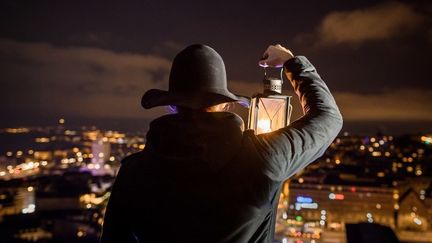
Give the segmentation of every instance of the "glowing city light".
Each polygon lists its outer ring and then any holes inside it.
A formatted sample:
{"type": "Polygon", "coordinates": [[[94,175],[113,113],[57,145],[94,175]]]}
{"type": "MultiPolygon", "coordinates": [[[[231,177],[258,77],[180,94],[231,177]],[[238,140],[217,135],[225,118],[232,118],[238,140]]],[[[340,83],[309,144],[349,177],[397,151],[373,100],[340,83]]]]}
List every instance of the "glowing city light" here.
{"type": "Polygon", "coordinates": [[[379,151],[373,151],[372,154],[373,157],[378,157],[382,155],[383,154],[379,151]]]}
{"type": "Polygon", "coordinates": [[[366,216],[367,216],[367,220],[369,223],[373,223],[374,222],[373,217],[371,213],[367,213],[366,216]]]}
{"type": "Polygon", "coordinates": [[[40,138],[36,138],[35,141],[35,142],[40,143],[46,143],[50,142],[50,138],[44,137],[38,137],[40,138]]]}
{"type": "Polygon", "coordinates": [[[27,128],[7,128],[4,130],[8,133],[28,133],[30,130],[27,128]]]}
{"type": "Polygon", "coordinates": [[[311,197],[302,196],[298,196],[296,199],[298,203],[312,203],[313,201],[311,197]]]}
{"type": "Polygon", "coordinates": [[[77,237],[83,237],[84,236],[84,232],[80,230],[77,232],[77,237]]]}
{"type": "Polygon", "coordinates": [[[295,204],[296,210],[301,210],[302,208],[309,209],[316,209],[318,208],[318,204],[316,203],[297,203],[295,204]]]}
{"type": "Polygon", "coordinates": [[[334,200],[344,200],[344,195],[342,194],[330,193],[329,195],[329,199],[334,200]]]}
{"type": "Polygon", "coordinates": [[[432,137],[425,136],[421,136],[421,141],[427,145],[430,145],[432,142],[432,137]]]}
{"type": "Polygon", "coordinates": [[[27,207],[22,209],[22,213],[25,214],[27,214],[35,212],[35,204],[29,204],[27,207]]]}

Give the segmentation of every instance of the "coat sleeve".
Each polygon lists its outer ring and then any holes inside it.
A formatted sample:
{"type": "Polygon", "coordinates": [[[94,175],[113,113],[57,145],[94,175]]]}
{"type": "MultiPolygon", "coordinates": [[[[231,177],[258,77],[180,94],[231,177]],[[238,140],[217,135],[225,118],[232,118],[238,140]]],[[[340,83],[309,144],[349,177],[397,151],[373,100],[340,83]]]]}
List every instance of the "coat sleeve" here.
{"type": "Polygon", "coordinates": [[[129,201],[126,197],[127,191],[125,191],[125,183],[127,180],[128,168],[128,164],[123,161],[114,183],[109,200],[105,213],[102,233],[100,241],[102,243],[116,243],[120,242],[129,243],[136,243],[137,241],[132,231],[131,227],[130,216],[130,212],[128,212],[128,205],[129,201]]]}
{"type": "Polygon", "coordinates": [[[317,72],[314,66],[303,56],[297,56],[287,61],[284,65],[284,71],[298,96],[304,113],[303,116],[286,127],[270,133],[258,135],[257,138],[258,145],[264,160],[268,162],[265,169],[266,173],[271,179],[281,181],[285,180],[324,154],[326,150],[338,134],[342,127],[343,121],[342,116],[333,97],[328,88],[317,72]]]}

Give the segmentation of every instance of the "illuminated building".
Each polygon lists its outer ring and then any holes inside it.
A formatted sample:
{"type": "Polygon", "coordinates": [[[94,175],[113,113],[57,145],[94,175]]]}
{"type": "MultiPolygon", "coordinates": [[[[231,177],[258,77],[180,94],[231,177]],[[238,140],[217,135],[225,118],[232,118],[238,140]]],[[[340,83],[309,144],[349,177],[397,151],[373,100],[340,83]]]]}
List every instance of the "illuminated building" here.
{"type": "Polygon", "coordinates": [[[37,160],[43,160],[41,161],[47,160],[51,160],[53,156],[53,153],[49,151],[39,151],[41,150],[34,152],[34,158],[37,160]]]}
{"type": "Polygon", "coordinates": [[[420,199],[420,195],[410,188],[399,198],[399,207],[396,211],[397,219],[397,227],[401,229],[413,230],[420,231],[425,231],[431,227],[430,223],[432,219],[431,215],[427,213],[429,209],[424,201],[420,199]]]}
{"type": "Polygon", "coordinates": [[[393,189],[386,188],[372,187],[345,186],[329,185],[320,185],[291,183],[290,190],[288,217],[293,218],[300,216],[307,222],[316,222],[326,228],[338,228],[342,229],[346,223],[370,222],[373,217],[374,222],[394,227],[394,209],[393,189]],[[325,212],[325,217],[322,213],[325,212]]]}

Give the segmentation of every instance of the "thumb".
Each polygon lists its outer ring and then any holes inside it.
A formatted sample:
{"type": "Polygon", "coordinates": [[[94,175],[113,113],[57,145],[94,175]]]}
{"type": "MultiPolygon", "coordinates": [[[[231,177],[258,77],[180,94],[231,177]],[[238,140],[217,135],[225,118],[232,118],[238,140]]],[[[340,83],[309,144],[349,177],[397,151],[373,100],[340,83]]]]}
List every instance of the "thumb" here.
{"type": "Polygon", "coordinates": [[[260,60],[258,63],[259,66],[264,67],[268,67],[267,60],[260,60]]]}
{"type": "Polygon", "coordinates": [[[267,63],[269,56],[267,50],[263,55],[263,56],[258,63],[258,65],[262,67],[266,67],[268,66],[267,63]]]}

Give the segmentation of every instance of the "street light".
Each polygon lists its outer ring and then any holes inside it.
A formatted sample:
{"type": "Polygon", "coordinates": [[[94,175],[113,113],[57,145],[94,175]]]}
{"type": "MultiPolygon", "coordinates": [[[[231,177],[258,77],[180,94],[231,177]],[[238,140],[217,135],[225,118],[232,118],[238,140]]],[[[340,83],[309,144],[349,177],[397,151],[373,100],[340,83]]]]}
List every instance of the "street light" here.
{"type": "Polygon", "coordinates": [[[282,76],[283,72],[283,67],[280,71],[280,78],[273,78],[267,77],[266,69],[264,69],[264,76],[263,83],[265,92],[257,94],[252,97],[249,113],[248,128],[254,130],[256,134],[268,133],[277,130],[286,126],[289,124],[292,111],[292,107],[290,103],[291,99],[291,96],[282,95],[282,86],[283,80],[282,76]]]}

